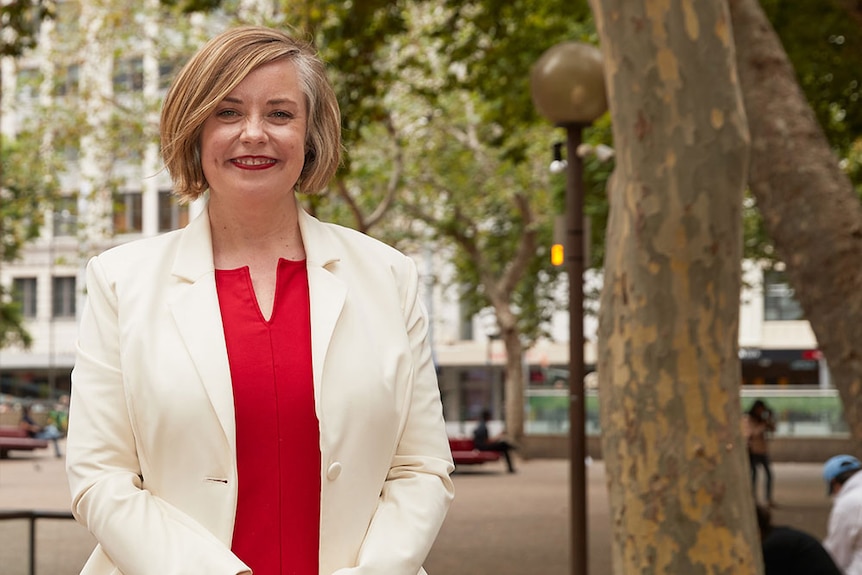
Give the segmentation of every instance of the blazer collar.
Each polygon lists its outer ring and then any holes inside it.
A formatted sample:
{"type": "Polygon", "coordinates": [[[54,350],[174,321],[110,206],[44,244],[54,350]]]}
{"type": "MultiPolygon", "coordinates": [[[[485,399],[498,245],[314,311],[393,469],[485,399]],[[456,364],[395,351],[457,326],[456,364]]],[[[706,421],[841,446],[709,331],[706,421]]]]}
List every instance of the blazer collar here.
{"type": "MultiPolygon", "coordinates": [[[[201,277],[214,271],[211,230],[208,211],[205,207],[200,214],[188,224],[182,233],[177,254],[172,270],[173,275],[190,282],[194,282],[201,277]]],[[[296,203],[299,223],[308,265],[324,268],[340,260],[338,249],[338,243],[334,241],[330,230],[316,218],[307,213],[297,198],[296,203]]]]}
{"type": "Polygon", "coordinates": [[[297,202],[298,220],[307,260],[310,266],[317,266],[325,268],[341,259],[338,249],[338,243],[333,240],[332,231],[324,224],[304,210],[298,200],[297,202]]]}
{"type": "Polygon", "coordinates": [[[173,275],[192,283],[198,280],[203,276],[214,273],[214,262],[212,250],[212,241],[210,223],[207,207],[182,230],[175,260],[172,269],[173,275]]]}

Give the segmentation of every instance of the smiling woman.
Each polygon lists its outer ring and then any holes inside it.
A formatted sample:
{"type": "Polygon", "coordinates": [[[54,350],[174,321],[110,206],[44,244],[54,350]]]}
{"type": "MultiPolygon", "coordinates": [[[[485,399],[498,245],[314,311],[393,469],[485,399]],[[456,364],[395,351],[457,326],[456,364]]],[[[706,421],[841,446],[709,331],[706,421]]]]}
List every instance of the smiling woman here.
{"type": "Polygon", "coordinates": [[[304,194],[315,194],[324,189],[340,163],[340,111],[322,63],[316,56],[312,47],[290,38],[286,41],[272,38],[273,34],[281,34],[268,29],[243,27],[227,31],[202,50],[207,57],[190,61],[179,73],[163,104],[160,129],[165,164],[174,180],[175,192],[182,198],[190,200],[199,196],[209,188],[198,160],[202,124],[218,107],[230,102],[229,96],[250,73],[266,64],[290,62],[294,64],[299,101],[293,102],[295,106],[304,108],[308,126],[304,167],[300,184],[304,194]],[[234,53],[224,50],[227,45],[234,46],[234,53]]]}
{"type": "Polygon", "coordinates": [[[415,263],[398,251],[356,231],[318,221],[301,209],[294,192],[319,193],[333,176],[340,159],[340,112],[322,63],[311,47],[268,28],[244,27],[228,31],[207,43],[178,75],[164,102],[161,129],[163,156],[179,197],[189,201],[207,192],[207,208],[183,230],[116,247],[90,260],[87,273],[87,304],[81,323],[69,421],[67,465],[75,517],[89,528],[99,543],[83,574],[206,573],[273,575],[282,573],[350,575],[355,572],[418,575],[452,500],[452,464],[415,263]]]}
{"type": "Polygon", "coordinates": [[[216,209],[236,210],[248,205],[250,199],[272,201],[278,198],[261,198],[268,191],[285,200],[292,200],[288,192],[296,187],[304,165],[304,146],[307,127],[307,107],[302,94],[295,64],[287,60],[278,60],[255,69],[221,101],[203,125],[201,136],[201,163],[204,176],[210,187],[210,216],[216,209]]]}

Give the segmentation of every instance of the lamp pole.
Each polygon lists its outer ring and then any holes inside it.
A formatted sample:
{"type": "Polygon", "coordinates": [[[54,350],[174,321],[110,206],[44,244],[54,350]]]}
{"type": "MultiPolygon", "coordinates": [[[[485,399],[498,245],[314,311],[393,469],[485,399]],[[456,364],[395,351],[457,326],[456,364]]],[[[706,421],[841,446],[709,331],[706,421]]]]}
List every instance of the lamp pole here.
{"type": "Polygon", "coordinates": [[[564,254],[569,283],[569,373],[570,465],[571,556],[572,575],[588,575],[586,455],[585,419],[583,304],[583,277],[585,266],[584,255],[585,251],[583,197],[583,163],[577,151],[582,139],[582,130],[605,112],[607,107],[600,51],[592,45],[576,42],[564,42],[548,49],[532,67],[530,79],[533,103],[541,114],[556,125],[565,129],[567,158],[565,215],[566,231],[564,254]]]}

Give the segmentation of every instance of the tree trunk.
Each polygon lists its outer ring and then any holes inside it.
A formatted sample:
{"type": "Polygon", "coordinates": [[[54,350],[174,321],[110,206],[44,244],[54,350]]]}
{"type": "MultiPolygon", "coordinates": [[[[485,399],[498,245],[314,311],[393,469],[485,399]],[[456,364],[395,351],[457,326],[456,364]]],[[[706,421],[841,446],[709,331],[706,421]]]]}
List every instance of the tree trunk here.
{"type": "Polygon", "coordinates": [[[505,389],[505,414],[506,430],[509,437],[517,444],[523,443],[524,431],[524,391],[523,346],[520,340],[520,336],[516,329],[503,331],[502,335],[506,350],[505,389]]]}
{"type": "Polygon", "coordinates": [[[762,574],[761,553],[753,509],[747,458],[740,430],[738,324],[741,277],[741,203],[746,177],[749,140],[736,74],[732,33],[726,3],[720,0],[692,3],[591,0],[602,44],[617,163],[609,188],[610,204],[604,286],[599,315],[599,375],[603,452],[606,464],[613,530],[613,573],[762,574]]]}
{"type": "Polygon", "coordinates": [[[862,353],[858,347],[862,337],[862,266],[862,206],[848,177],[844,174],[799,86],[793,69],[777,36],[756,0],[730,0],[729,5],[736,39],[739,76],[749,120],[752,148],[749,184],[777,252],[786,265],[787,273],[826,359],[843,403],[845,419],[857,444],[862,446],[862,353]]]}

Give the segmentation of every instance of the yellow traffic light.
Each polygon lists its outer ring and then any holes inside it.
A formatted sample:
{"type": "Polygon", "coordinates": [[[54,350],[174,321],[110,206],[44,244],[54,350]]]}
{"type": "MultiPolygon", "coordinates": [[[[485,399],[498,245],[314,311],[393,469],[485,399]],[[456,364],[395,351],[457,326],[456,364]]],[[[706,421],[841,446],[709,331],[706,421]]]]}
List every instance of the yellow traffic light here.
{"type": "Polygon", "coordinates": [[[564,261],[564,248],[563,244],[556,243],[552,245],[551,250],[551,263],[555,266],[559,266],[563,265],[564,261]]]}

